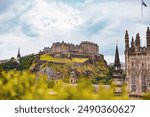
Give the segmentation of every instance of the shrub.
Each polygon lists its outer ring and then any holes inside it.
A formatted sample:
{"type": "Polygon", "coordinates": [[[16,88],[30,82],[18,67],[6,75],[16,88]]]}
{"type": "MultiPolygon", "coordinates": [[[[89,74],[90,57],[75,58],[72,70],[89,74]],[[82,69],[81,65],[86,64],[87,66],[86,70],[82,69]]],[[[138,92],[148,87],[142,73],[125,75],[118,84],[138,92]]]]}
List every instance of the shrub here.
{"type": "Polygon", "coordinates": [[[60,100],[89,100],[93,99],[96,100],[103,99],[107,100],[114,99],[128,99],[126,92],[122,92],[125,94],[122,96],[118,97],[114,96],[113,91],[113,87],[111,86],[108,88],[103,87],[105,86],[100,86],[96,85],[100,88],[96,88],[87,80],[84,79],[86,78],[81,78],[78,84],[67,84],[60,81],[57,83],[53,83],[56,81],[52,80],[48,81],[46,76],[44,75],[39,75],[38,77],[34,74],[30,73],[32,72],[27,71],[19,72],[21,71],[11,70],[13,71],[5,72],[1,72],[0,77],[0,88],[1,86],[0,93],[0,99],[11,100],[34,100],[40,100],[38,99],[45,100],[54,99],[58,100],[62,99],[60,100]]]}

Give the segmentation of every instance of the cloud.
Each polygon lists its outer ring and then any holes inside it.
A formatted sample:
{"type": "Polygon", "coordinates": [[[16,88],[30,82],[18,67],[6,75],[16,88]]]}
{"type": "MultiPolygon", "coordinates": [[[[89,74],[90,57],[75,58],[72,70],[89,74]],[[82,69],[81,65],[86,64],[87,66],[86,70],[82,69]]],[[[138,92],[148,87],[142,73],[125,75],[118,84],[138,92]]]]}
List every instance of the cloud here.
{"type": "MultiPolygon", "coordinates": [[[[36,53],[45,46],[51,46],[52,43],[58,41],[64,41],[77,44],[81,41],[92,41],[96,43],[100,46],[100,53],[104,54],[109,62],[113,62],[116,43],[116,40],[118,40],[119,50],[121,56],[121,60],[124,61],[123,57],[124,51],[124,36],[125,30],[129,30],[130,38],[140,31],[142,39],[145,39],[145,33],[146,27],[150,25],[150,20],[149,15],[150,11],[150,7],[145,8],[144,9],[144,24],[141,23],[141,5],[140,1],[134,0],[128,0],[124,1],[120,0],[62,0],[7,0],[0,0],[0,47],[0,53],[1,51],[0,59],[10,58],[12,56],[16,56],[17,48],[20,47],[23,55],[35,52],[36,53]]],[[[145,0],[146,6],[150,6],[150,1],[145,0]]]]}

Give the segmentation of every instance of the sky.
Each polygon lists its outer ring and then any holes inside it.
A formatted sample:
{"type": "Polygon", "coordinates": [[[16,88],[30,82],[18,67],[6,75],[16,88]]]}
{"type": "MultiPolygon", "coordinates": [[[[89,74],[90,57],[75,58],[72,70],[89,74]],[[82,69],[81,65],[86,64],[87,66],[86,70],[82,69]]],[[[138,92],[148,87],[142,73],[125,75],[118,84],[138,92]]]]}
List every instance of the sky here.
{"type": "Polygon", "coordinates": [[[116,40],[118,40],[119,51],[121,62],[124,62],[124,39],[125,31],[128,30],[130,38],[135,35],[139,32],[141,36],[142,44],[144,47],[146,36],[146,29],[150,24],[150,16],[149,18],[150,10],[150,0],[144,0],[148,7],[143,7],[143,24],[141,18],[141,0],[0,0],[0,60],[7,59],[12,57],[16,57],[18,49],[19,47],[21,51],[21,55],[25,55],[35,53],[37,53],[45,47],[50,47],[53,42],[60,42],[64,41],[70,43],[78,44],[82,41],[89,41],[94,42],[98,44],[100,48],[100,53],[104,55],[107,62],[110,63],[114,62],[114,56],[115,52],[116,40]]]}

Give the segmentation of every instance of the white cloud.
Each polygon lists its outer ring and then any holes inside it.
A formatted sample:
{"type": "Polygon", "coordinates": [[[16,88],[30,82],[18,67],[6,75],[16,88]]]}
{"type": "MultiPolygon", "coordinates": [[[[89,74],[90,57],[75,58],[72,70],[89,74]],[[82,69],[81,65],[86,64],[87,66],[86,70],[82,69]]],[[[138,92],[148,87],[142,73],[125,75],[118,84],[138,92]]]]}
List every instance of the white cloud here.
{"type": "MultiPolygon", "coordinates": [[[[129,31],[130,37],[135,35],[137,32],[141,32],[141,37],[145,39],[145,33],[146,27],[150,25],[150,19],[148,14],[150,13],[150,7],[144,8],[144,24],[141,23],[140,1],[134,0],[128,0],[124,1],[120,0],[74,0],[70,1],[66,0],[26,0],[28,1],[20,0],[14,0],[12,5],[9,5],[9,7],[5,7],[8,9],[0,13],[0,53],[1,51],[0,59],[9,58],[16,55],[17,49],[20,46],[22,54],[27,54],[37,52],[45,46],[51,46],[52,43],[58,41],[64,41],[72,43],[78,43],[83,40],[87,40],[95,42],[100,45],[100,53],[104,54],[107,61],[113,61],[113,59],[115,48],[116,41],[117,39],[121,56],[121,60],[123,61],[124,47],[124,33],[127,28],[129,31]]],[[[145,0],[148,6],[150,6],[150,1],[145,0]]]]}
{"type": "Polygon", "coordinates": [[[22,15],[21,19],[22,23],[27,23],[29,25],[34,29],[38,31],[47,32],[54,31],[65,32],[70,30],[75,26],[80,25],[82,23],[82,19],[81,18],[78,14],[79,14],[79,11],[70,7],[67,5],[61,3],[57,4],[56,2],[51,2],[51,4],[49,4],[45,1],[35,1],[34,3],[34,7],[29,11],[22,15]]]}

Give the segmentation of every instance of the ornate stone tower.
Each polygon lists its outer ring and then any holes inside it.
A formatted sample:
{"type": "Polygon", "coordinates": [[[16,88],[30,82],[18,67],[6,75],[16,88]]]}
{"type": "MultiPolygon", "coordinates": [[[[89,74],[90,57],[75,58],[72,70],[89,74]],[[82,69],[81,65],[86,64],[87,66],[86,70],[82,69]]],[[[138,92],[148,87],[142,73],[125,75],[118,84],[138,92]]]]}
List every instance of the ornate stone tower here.
{"type": "Polygon", "coordinates": [[[150,30],[148,26],[146,34],[146,39],[147,43],[145,48],[145,46],[141,47],[140,42],[140,37],[139,33],[136,34],[136,38],[135,41],[133,37],[132,36],[131,46],[130,48],[128,42],[127,44],[127,39],[129,42],[129,34],[127,37],[127,32],[126,30],[125,39],[125,64],[126,78],[128,89],[129,95],[134,96],[140,96],[144,94],[145,93],[150,91],[150,30]],[[127,38],[128,36],[128,40],[127,38]]]}
{"type": "Polygon", "coordinates": [[[114,64],[113,79],[113,83],[115,87],[114,91],[115,95],[121,95],[122,93],[122,86],[123,82],[122,73],[120,61],[118,49],[118,45],[116,45],[115,59],[114,64]]]}

